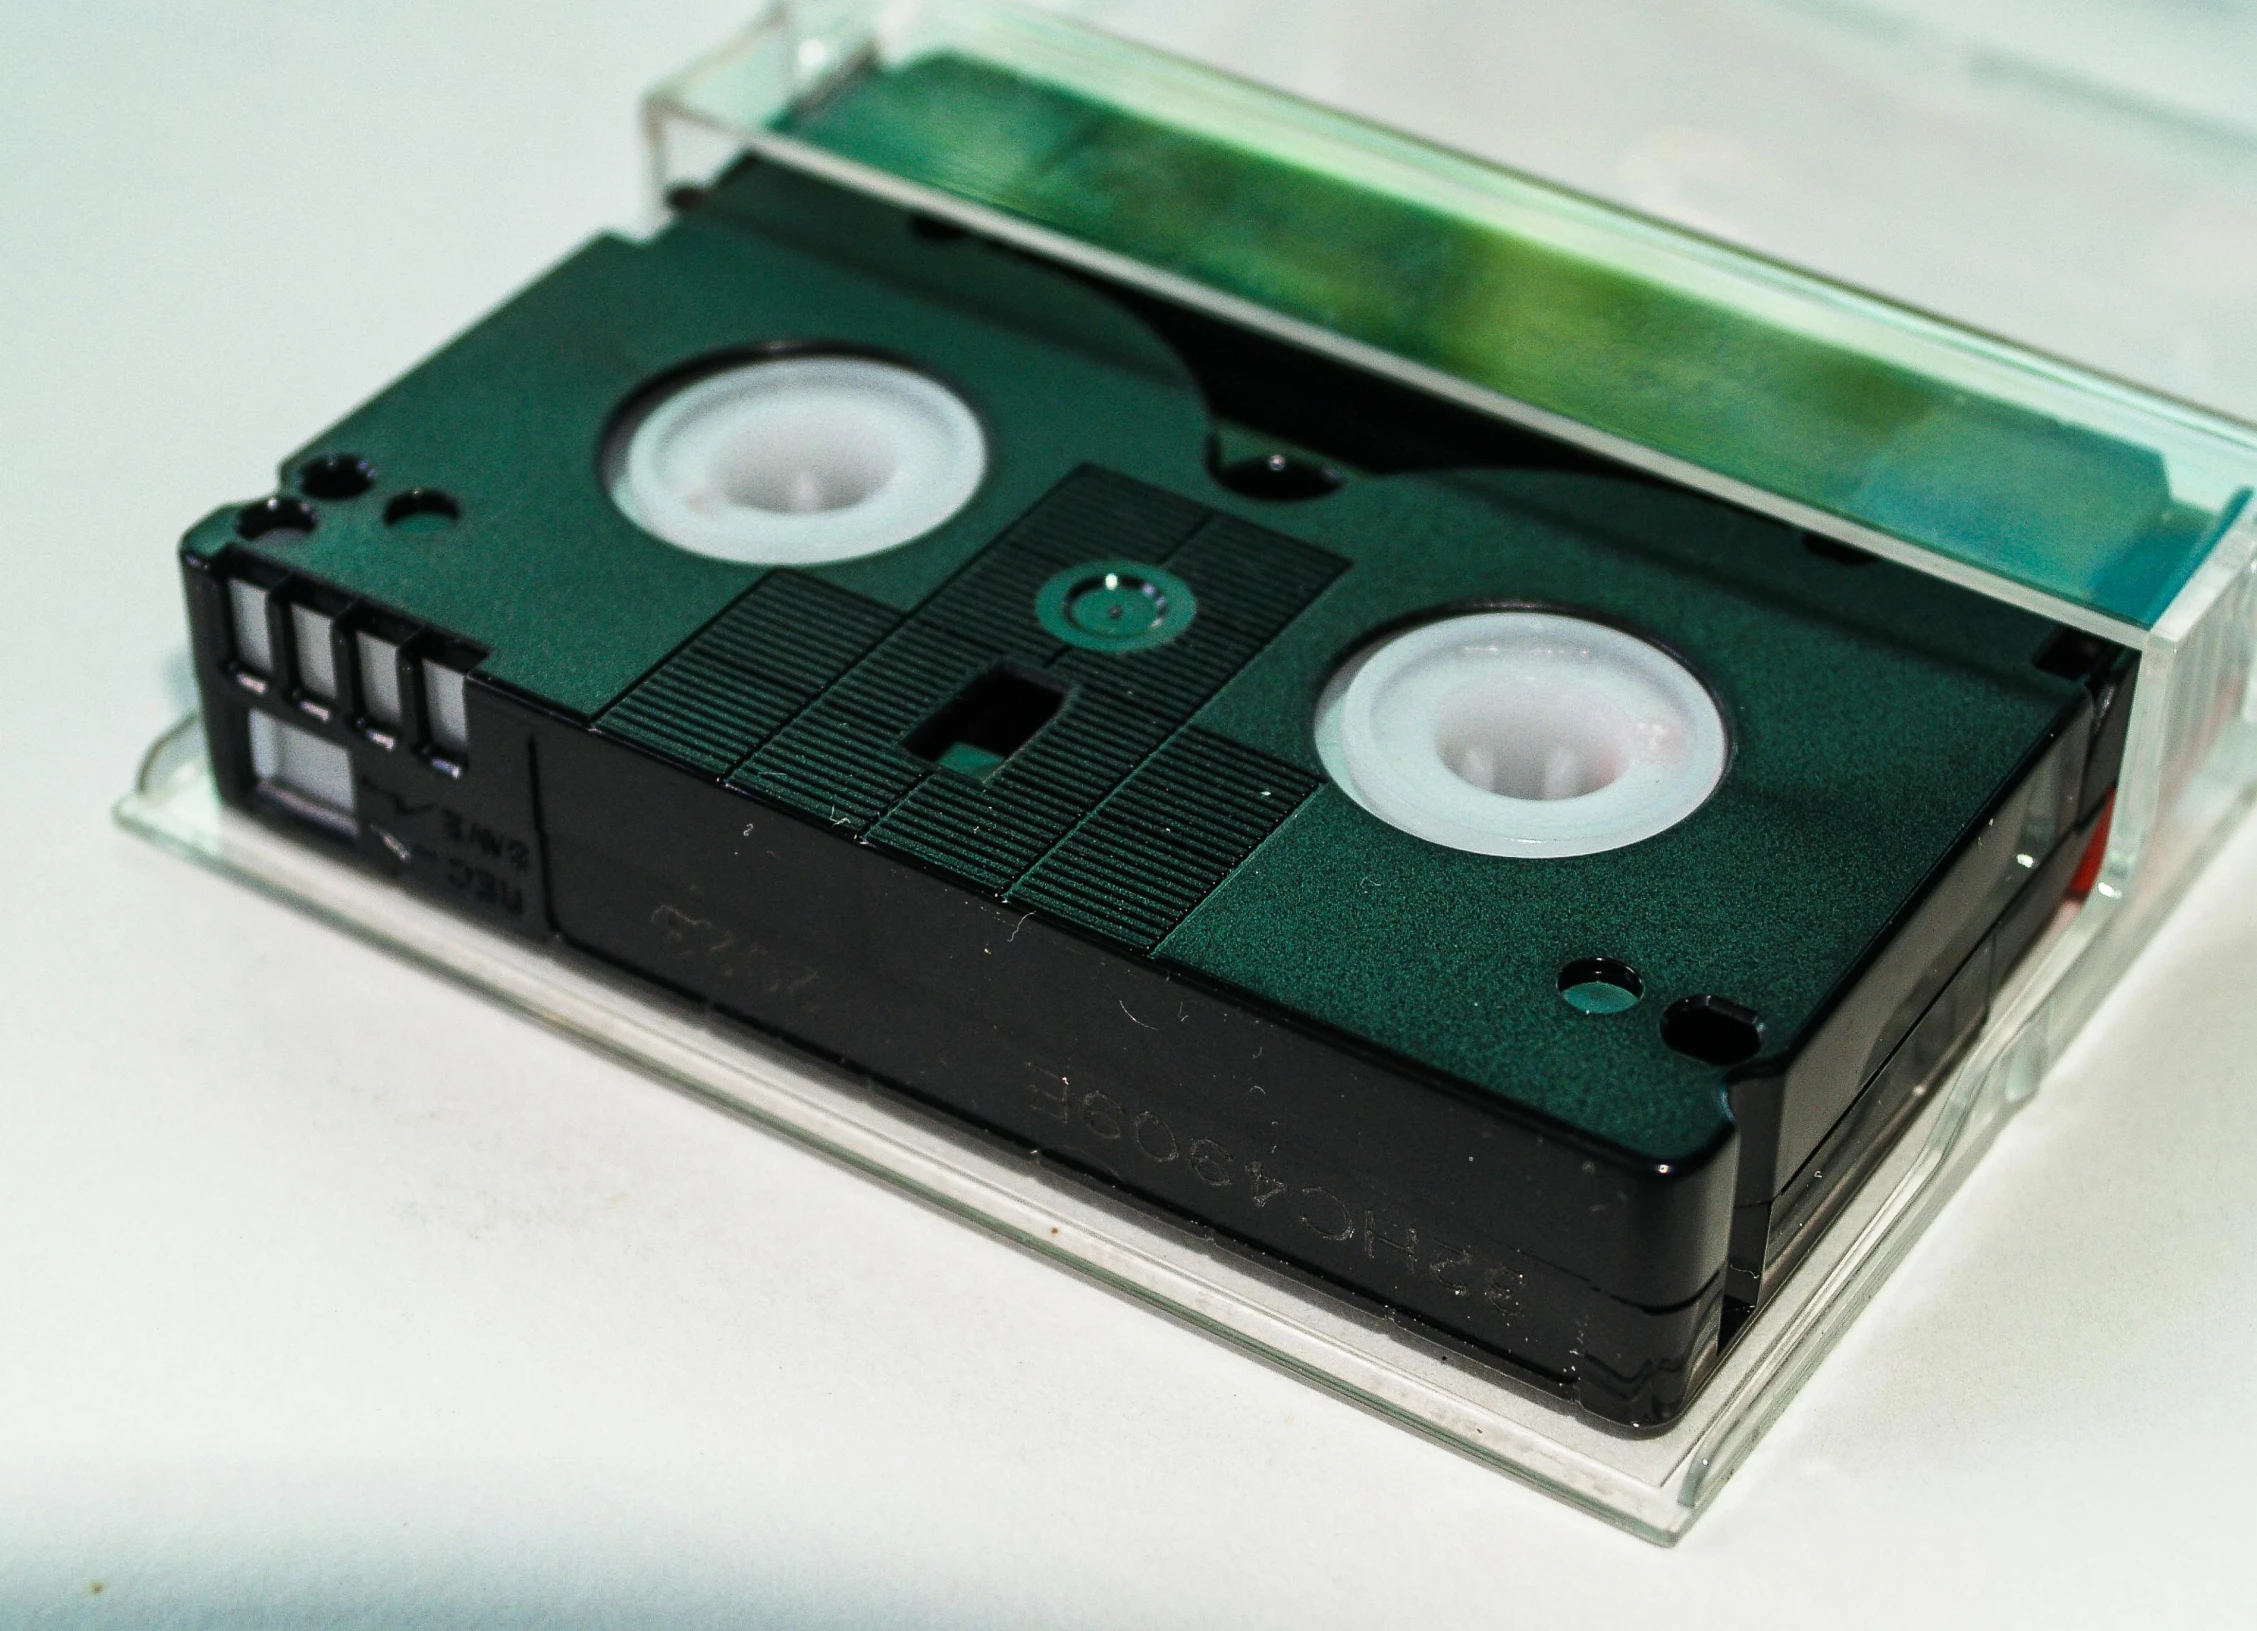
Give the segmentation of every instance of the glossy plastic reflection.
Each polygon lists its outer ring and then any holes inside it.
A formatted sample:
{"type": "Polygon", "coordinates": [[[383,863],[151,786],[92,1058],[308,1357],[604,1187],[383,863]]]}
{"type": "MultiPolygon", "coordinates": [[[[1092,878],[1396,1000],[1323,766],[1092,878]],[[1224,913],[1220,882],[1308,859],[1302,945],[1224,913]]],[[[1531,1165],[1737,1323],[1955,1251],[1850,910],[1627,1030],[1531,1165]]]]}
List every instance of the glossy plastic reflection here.
{"type": "Polygon", "coordinates": [[[1629,1437],[1387,1321],[1122,1205],[1059,1172],[952,1129],[898,1100],[588,966],[474,924],[220,805],[197,721],[189,719],[152,746],[135,789],[116,808],[121,824],[164,848],[283,900],[407,959],[466,982],[542,1023],[624,1060],[677,1088],[801,1142],[1114,1288],[1175,1314],[1201,1330],[1657,1542],[1670,1543],[1692,1523],[1962,1178],[2043,1066],[2052,968],[2105,925],[2125,923],[2116,901],[2083,913],[2030,956],[1971,1057],[1930,1095],[1918,1118],[1816,1248],[1742,1334],[1711,1383],[1674,1427],[1653,1436],[1629,1437]]]}
{"type": "Polygon", "coordinates": [[[790,161],[840,163],[947,196],[1517,403],[1552,431],[1578,426],[1609,451],[1636,450],[1715,478],[1719,490],[1791,518],[1817,518],[1901,558],[1925,552],[1954,576],[1973,574],[2124,633],[2153,626],[2199,565],[2257,469],[2257,438],[2238,426],[1483,164],[1072,25],[999,4],[929,2],[910,6],[778,6],[753,34],[662,90],[657,103],[790,161]]]}

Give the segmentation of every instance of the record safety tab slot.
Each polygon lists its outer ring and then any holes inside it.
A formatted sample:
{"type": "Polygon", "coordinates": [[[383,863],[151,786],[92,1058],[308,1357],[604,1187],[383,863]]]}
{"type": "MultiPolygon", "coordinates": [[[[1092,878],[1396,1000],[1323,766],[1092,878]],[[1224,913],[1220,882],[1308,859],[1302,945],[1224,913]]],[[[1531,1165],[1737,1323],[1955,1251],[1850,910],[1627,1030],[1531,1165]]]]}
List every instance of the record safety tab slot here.
{"type": "Polygon", "coordinates": [[[1058,713],[1066,701],[1065,689],[1018,667],[1006,666],[988,670],[912,734],[905,745],[912,754],[942,768],[985,781],[1033,739],[1058,713]]]}

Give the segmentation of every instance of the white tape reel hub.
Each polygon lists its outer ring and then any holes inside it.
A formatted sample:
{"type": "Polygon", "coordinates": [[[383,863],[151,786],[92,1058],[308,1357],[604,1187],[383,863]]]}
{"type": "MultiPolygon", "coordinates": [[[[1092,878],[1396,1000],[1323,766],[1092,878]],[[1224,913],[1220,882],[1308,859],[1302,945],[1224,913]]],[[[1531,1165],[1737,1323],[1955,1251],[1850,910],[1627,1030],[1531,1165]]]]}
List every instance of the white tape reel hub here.
{"type": "Polygon", "coordinates": [[[1444,618],[1380,640],[1343,666],[1320,698],[1315,729],[1320,757],[1335,783],[1367,811],[1405,832],[1447,847],[1483,854],[1537,858],[1597,853],[1637,843],[1682,821],[1705,802],[1722,778],[1728,755],[1728,735],[1716,702],[1694,674],[1666,651],[1616,628],[1552,611],[1500,610],[1444,618]]]}
{"type": "Polygon", "coordinates": [[[611,459],[611,496],[628,517],[667,542],[705,556],[745,564],[810,565],[871,555],[923,535],[961,509],[978,487],[986,468],[986,439],[968,405],[937,381],[910,368],[864,358],[808,354],[752,362],[693,379],[656,403],[632,427],[623,453],[611,459]]]}

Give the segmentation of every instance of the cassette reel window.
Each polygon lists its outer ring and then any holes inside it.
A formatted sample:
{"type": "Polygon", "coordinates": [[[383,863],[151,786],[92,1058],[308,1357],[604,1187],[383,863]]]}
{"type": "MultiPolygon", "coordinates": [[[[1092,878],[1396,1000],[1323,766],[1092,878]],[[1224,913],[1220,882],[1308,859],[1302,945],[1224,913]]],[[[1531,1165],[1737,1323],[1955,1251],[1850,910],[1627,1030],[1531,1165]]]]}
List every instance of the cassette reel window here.
{"type": "Polygon", "coordinates": [[[938,381],[900,362],[812,350],[710,364],[643,394],[606,442],[604,460],[614,501],[628,517],[671,544],[714,559],[745,564],[802,565],[849,560],[881,552],[928,532],[959,510],[979,486],[986,467],[985,435],[968,404],[938,381]]]}
{"type": "Polygon", "coordinates": [[[1672,1422],[1982,1021],[2004,975],[2075,888],[2104,824],[2138,668],[2132,652],[1268,335],[780,166],[741,162],[643,242],[595,241],[283,464],[281,491],[193,527],[180,551],[216,783],[242,811],[490,926],[704,1003],[719,1020],[794,1043],[1261,1263],[1629,1429],[1672,1422]]]}
{"type": "Polygon", "coordinates": [[[1641,841],[1688,817],[1705,802],[1724,774],[1729,744],[1721,710],[1695,675],[1663,649],[1622,630],[1552,610],[1503,609],[1439,617],[1386,637],[1356,654],[1328,684],[1318,704],[1315,733],[1319,754],[1334,782],[1360,806],[1397,828],[1441,845],[1482,854],[1536,858],[1592,854],[1641,841]]]}

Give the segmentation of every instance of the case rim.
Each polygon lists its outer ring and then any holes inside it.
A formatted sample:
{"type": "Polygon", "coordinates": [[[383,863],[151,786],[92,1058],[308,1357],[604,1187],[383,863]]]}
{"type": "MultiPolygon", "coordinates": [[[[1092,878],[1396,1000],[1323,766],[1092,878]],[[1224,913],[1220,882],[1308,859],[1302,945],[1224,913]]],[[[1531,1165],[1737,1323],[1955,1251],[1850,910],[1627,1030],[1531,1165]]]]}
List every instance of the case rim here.
{"type": "Polygon", "coordinates": [[[485,995],[690,1095],[789,1138],[1655,1543],[1673,1544],[1700,1515],[2038,1083],[2029,1026],[2084,914],[2064,908],[2001,995],[1999,1019],[1930,1091],[1912,1122],[1775,1296],[1759,1310],[1681,1418],[1658,1434],[1616,1431],[1548,1394],[1302,1279],[1282,1274],[1031,1157],[947,1122],[898,1095],[807,1059],[678,1001],[456,914],[224,806],[213,783],[200,720],[191,715],[157,739],[114,815],[127,831],[485,995]]]}

